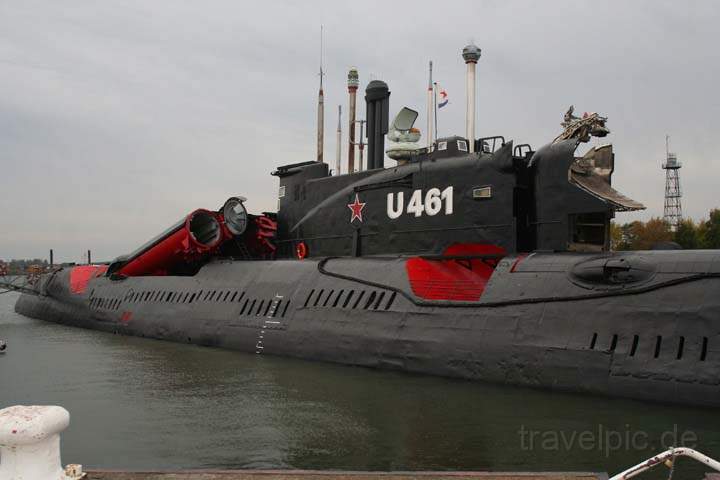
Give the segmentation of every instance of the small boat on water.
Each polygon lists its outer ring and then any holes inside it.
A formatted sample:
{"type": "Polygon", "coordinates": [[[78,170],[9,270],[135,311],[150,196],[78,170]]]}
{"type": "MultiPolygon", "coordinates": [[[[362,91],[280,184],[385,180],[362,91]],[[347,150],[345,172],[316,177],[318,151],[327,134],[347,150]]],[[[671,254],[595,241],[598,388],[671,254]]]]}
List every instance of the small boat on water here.
{"type": "Polygon", "coordinates": [[[7,349],[7,345],[5,341],[4,340],[0,340],[0,354],[4,354],[5,353],[7,349]]]}

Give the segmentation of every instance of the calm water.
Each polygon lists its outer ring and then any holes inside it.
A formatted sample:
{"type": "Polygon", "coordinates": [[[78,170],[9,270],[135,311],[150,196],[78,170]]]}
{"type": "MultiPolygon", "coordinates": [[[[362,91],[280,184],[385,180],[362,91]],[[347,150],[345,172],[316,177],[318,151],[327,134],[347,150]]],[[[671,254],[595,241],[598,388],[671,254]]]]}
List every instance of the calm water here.
{"type": "MultiPolygon", "coordinates": [[[[9,352],[0,356],[0,407],[16,404],[60,404],[71,412],[71,425],[62,438],[63,461],[107,468],[278,468],[380,470],[520,470],[603,471],[616,472],[660,450],[662,433],[671,444],[674,429],[691,441],[694,434],[701,451],[720,458],[720,415],[714,411],[537,391],[255,355],[115,335],[55,325],[22,317],[13,312],[16,293],[0,295],[0,337],[8,342],[9,352]]],[[[700,478],[699,470],[681,462],[674,478],[700,478]]]]}

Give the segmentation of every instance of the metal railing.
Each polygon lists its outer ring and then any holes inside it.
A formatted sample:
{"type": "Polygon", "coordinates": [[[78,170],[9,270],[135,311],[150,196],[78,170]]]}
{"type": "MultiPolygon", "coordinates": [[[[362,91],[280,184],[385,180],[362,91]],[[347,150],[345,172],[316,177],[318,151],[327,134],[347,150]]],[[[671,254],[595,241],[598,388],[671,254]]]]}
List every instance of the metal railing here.
{"type": "Polygon", "coordinates": [[[681,456],[691,458],[717,471],[720,471],[720,462],[690,448],[679,447],[670,449],[646,460],[613,476],[608,480],[626,480],[634,477],[659,465],[664,464],[671,468],[671,477],[674,467],[674,462],[676,458],[681,456]]]}

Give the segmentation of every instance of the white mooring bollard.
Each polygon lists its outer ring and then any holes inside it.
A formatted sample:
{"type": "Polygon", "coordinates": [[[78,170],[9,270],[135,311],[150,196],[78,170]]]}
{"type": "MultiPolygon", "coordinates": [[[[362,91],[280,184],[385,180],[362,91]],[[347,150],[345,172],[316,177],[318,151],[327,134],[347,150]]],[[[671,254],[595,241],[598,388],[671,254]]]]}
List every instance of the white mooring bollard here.
{"type": "Polygon", "coordinates": [[[61,468],[60,449],[60,434],[69,424],[69,412],[63,408],[58,406],[13,406],[0,410],[0,480],[67,480],[82,477],[81,465],[68,466],[70,476],[61,468]]]}

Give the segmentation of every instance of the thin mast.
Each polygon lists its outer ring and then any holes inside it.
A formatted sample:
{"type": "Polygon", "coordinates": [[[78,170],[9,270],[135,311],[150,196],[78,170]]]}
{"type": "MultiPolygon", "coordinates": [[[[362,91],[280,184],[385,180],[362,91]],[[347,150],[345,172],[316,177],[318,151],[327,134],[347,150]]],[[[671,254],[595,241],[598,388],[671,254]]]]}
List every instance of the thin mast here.
{"type": "Polygon", "coordinates": [[[367,120],[360,120],[360,132],[358,148],[359,148],[359,156],[358,171],[363,171],[363,154],[365,145],[363,141],[364,137],[364,126],[367,120]]]}
{"type": "Polygon", "coordinates": [[[427,144],[428,148],[432,147],[433,141],[433,92],[432,69],[432,60],[429,63],[429,78],[427,94],[427,144]]]}
{"type": "Polygon", "coordinates": [[[338,115],[337,134],[336,143],[337,141],[336,150],[336,168],[335,175],[341,175],[341,156],[342,140],[341,117],[341,105],[338,105],[338,115]]]}
{"type": "Polygon", "coordinates": [[[437,141],[438,130],[437,99],[437,83],[436,81],[433,85],[433,93],[434,99],[433,97],[434,111],[434,124],[435,130],[434,128],[435,141],[437,141]]]}
{"type": "MultiPolygon", "coordinates": [[[[349,116],[348,131],[348,162],[347,173],[353,173],[356,171],[355,164],[355,149],[356,111],[356,94],[359,84],[359,77],[357,69],[355,67],[351,67],[348,73],[349,108],[348,112],[349,116]]],[[[360,140],[362,144],[362,137],[360,140]]]]}
{"type": "Polygon", "coordinates": [[[464,48],[462,52],[462,56],[467,66],[466,81],[466,136],[470,153],[475,152],[475,120],[476,66],[481,54],[481,50],[475,45],[471,43],[464,48]]]}
{"type": "Polygon", "coordinates": [[[320,69],[319,74],[320,78],[320,82],[318,98],[318,114],[317,137],[317,162],[323,162],[324,140],[324,104],[323,81],[324,72],[323,71],[323,27],[321,24],[320,35],[320,69]]]}

